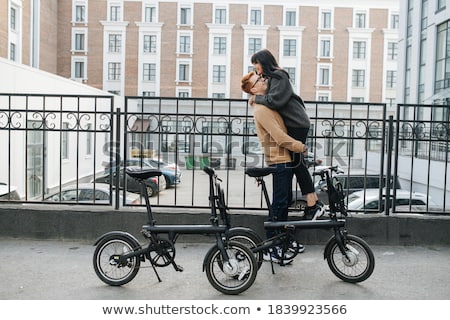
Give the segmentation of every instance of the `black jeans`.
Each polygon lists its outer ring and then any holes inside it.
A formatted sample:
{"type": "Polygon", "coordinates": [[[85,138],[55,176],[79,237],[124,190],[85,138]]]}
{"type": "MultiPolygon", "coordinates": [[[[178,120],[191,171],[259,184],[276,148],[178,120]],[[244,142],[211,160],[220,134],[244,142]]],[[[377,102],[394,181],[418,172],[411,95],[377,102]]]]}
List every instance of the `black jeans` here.
{"type": "MultiPolygon", "coordinates": [[[[291,153],[292,161],[293,173],[292,171],[291,182],[294,173],[302,193],[304,195],[315,192],[315,190],[311,176],[303,160],[303,155],[300,153],[289,152],[291,153]]],[[[287,132],[289,136],[295,139],[300,141],[305,144],[309,130],[309,128],[287,128],[287,132]]]]}
{"type": "MultiPolygon", "coordinates": [[[[271,209],[273,215],[268,217],[268,221],[287,221],[288,217],[288,212],[289,200],[291,197],[292,172],[291,165],[290,163],[281,163],[279,164],[274,164],[269,166],[276,168],[277,170],[272,176],[272,188],[273,188],[271,209]]],[[[267,238],[274,236],[274,230],[267,230],[266,234],[267,238]]]]}

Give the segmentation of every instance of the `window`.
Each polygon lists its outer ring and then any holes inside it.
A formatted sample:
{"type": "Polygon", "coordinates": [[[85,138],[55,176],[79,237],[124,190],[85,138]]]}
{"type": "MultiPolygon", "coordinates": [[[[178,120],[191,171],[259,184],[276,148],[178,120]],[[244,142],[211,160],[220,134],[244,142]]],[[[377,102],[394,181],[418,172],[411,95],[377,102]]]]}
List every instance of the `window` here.
{"type": "Polygon", "coordinates": [[[290,80],[292,84],[295,84],[296,76],[296,68],[292,67],[286,67],[284,68],[287,73],[288,73],[289,77],[290,80]]]}
{"type": "Polygon", "coordinates": [[[321,22],[321,28],[324,29],[331,29],[331,11],[327,10],[323,10],[325,11],[322,11],[320,15],[321,15],[321,19],[320,24],[321,22]]]}
{"type": "Polygon", "coordinates": [[[352,97],[351,100],[352,103],[362,103],[364,102],[364,98],[362,97],[352,97]]]}
{"type": "Polygon", "coordinates": [[[144,39],[143,48],[144,52],[151,53],[155,53],[156,51],[156,36],[154,35],[144,35],[144,39]]]}
{"type": "Polygon", "coordinates": [[[288,26],[296,26],[296,11],[293,11],[287,10],[285,14],[285,25],[288,26]]]}
{"type": "Polygon", "coordinates": [[[262,23],[262,14],[260,9],[251,9],[250,14],[250,24],[253,25],[261,25],[262,23]]]}
{"type": "Polygon", "coordinates": [[[75,10],[75,21],[78,22],[84,22],[86,21],[85,12],[86,10],[84,5],[76,5],[75,10]]]}
{"type": "Polygon", "coordinates": [[[353,58],[356,59],[365,59],[366,57],[366,42],[364,41],[354,41],[353,44],[353,58]]]}
{"type": "Polygon", "coordinates": [[[143,70],[143,80],[146,81],[155,81],[156,79],[156,64],[152,63],[144,63],[143,70]]]}
{"type": "Polygon", "coordinates": [[[386,98],[386,101],[385,101],[388,107],[394,107],[395,105],[395,103],[396,99],[394,98],[386,98]]]}
{"type": "Polygon", "coordinates": [[[320,54],[319,52],[320,57],[330,57],[331,55],[331,51],[330,53],[331,47],[331,41],[328,39],[324,39],[320,40],[320,54]]]}
{"type": "Polygon", "coordinates": [[[76,61],[74,64],[75,69],[74,72],[74,77],[80,79],[84,79],[85,77],[85,73],[84,68],[85,70],[85,63],[82,61],[76,61]]]}
{"type": "Polygon", "coordinates": [[[153,91],[143,91],[142,94],[144,97],[152,97],[156,96],[156,93],[153,91]]]}
{"type": "Polygon", "coordinates": [[[64,159],[68,159],[69,157],[68,153],[69,149],[69,132],[67,131],[69,127],[69,123],[65,122],[63,122],[62,125],[61,140],[61,158],[64,159]]]}
{"type": "Polygon", "coordinates": [[[398,52],[398,43],[394,42],[389,42],[388,45],[387,58],[390,60],[397,60],[398,52]]]}
{"type": "Polygon", "coordinates": [[[120,80],[121,76],[121,63],[114,62],[110,62],[109,64],[108,62],[108,80],[120,80]]]}
{"type": "Polygon", "coordinates": [[[390,20],[391,20],[390,23],[390,28],[393,29],[399,29],[399,15],[397,14],[392,14],[390,20]]]}
{"type": "Polygon", "coordinates": [[[328,86],[330,83],[330,70],[328,66],[321,66],[319,69],[319,85],[321,85],[328,86]]]}
{"type": "Polygon", "coordinates": [[[147,22],[156,22],[156,7],[152,6],[146,6],[145,9],[144,21],[147,22]]]}
{"type": "Polygon", "coordinates": [[[446,0],[437,0],[437,11],[439,11],[445,9],[446,5],[446,0]]]}
{"type": "Polygon", "coordinates": [[[252,55],[256,52],[262,49],[262,39],[260,38],[249,38],[248,43],[249,43],[248,50],[248,55],[252,55]]]}
{"type": "Polygon", "coordinates": [[[121,19],[121,7],[119,6],[111,6],[110,9],[110,21],[120,21],[121,19]]]}
{"type": "Polygon", "coordinates": [[[358,12],[358,13],[355,14],[355,20],[354,27],[357,28],[366,28],[366,15],[367,14],[358,12]]]}
{"type": "Polygon", "coordinates": [[[214,65],[213,68],[213,82],[216,83],[225,83],[225,76],[226,66],[224,65],[214,65]]]}
{"type": "Polygon", "coordinates": [[[227,39],[226,37],[214,37],[214,54],[217,55],[226,55],[226,51],[227,39]]]}
{"type": "Polygon", "coordinates": [[[179,52],[182,53],[191,53],[191,37],[188,35],[180,35],[179,40],[179,52]]]}
{"type": "Polygon", "coordinates": [[[11,61],[16,61],[16,45],[14,43],[10,43],[10,57],[9,57],[11,61]]]}
{"type": "Polygon", "coordinates": [[[365,70],[353,70],[352,73],[352,86],[356,88],[363,88],[365,85],[365,70]]]}
{"type": "MultiPolygon", "coordinates": [[[[188,98],[189,96],[189,92],[187,91],[179,91],[178,93],[178,97],[181,98],[188,98]]],[[[185,143],[185,145],[184,143],[181,149],[178,149],[182,151],[184,150],[185,152],[189,152],[190,148],[189,150],[189,145],[185,143]]]]}
{"type": "Polygon", "coordinates": [[[296,40],[294,39],[285,39],[283,42],[283,55],[286,56],[296,56],[296,40]]]}
{"type": "Polygon", "coordinates": [[[185,25],[191,25],[191,8],[187,7],[183,7],[181,8],[180,9],[180,24],[185,25]]]}
{"type": "Polygon", "coordinates": [[[446,88],[450,88],[450,20],[442,24],[438,25],[437,30],[436,56],[435,77],[435,93],[439,92],[446,88]]]}
{"type": "Polygon", "coordinates": [[[215,21],[214,19],[215,24],[226,24],[227,19],[226,18],[227,13],[225,8],[216,8],[215,11],[215,21]]]}
{"type": "Polygon", "coordinates": [[[396,71],[389,70],[387,71],[386,80],[386,87],[389,88],[395,88],[396,86],[396,71]]]}
{"type": "Polygon", "coordinates": [[[225,97],[225,93],[213,93],[212,96],[212,98],[217,99],[224,99],[225,97]]]}
{"type": "Polygon", "coordinates": [[[329,101],[329,95],[327,94],[322,94],[324,93],[318,95],[318,101],[325,102],[329,101]]]}
{"type": "Polygon", "coordinates": [[[76,33],[75,36],[75,51],[84,51],[85,49],[85,34],[83,33],[76,33]]]}
{"type": "Polygon", "coordinates": [[[121,34],[110,34],[109,37],[109,44],[108,51],[112,53],[114,52],[116,53],[121,52],[121,34]]]}
{"type": "Polygon", "coordinates": [[[16,14],[16,10],[15,8],[11,8],[10,11],[10,26],[11,30],[16,30],[16,25],[17,23],[16,18],[17,20],[16,14]]]}
{"type": "Polygon", "coordinates": [[[178,80],[181,81],[189,81],[190,77],[190,71],[189,64],[180,64],[179,67],[178,80]]]}

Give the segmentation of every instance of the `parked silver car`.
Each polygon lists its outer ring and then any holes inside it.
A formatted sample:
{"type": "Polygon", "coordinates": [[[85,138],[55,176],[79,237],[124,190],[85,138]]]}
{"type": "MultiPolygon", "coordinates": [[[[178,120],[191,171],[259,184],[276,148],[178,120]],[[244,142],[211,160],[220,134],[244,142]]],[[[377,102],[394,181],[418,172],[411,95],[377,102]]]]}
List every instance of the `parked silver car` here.
{"type": "MultiPolygon", "coordinates": [[[[109,204],[111,195],[110,192],[110,187],[108,184],[98,183],[84,183],[86,184],[73,185],[63,188],[62,190],[45,197],[44,201],[65,203],[88,204],[109,204]]],[[[133,205],[141,203],[140,195],[134,193],[126,192],[126,204],[133,205]]],[[[115,205],[115,190],[112,191],[112,204],[115,205]]],[[[123,203],[122,191],[119,194],[120,205],[123,203]]]]}
{"type": "MultiPolygon", "coordinates": [[[[358,213],[380,213],[385,211],[385,203],[386,197],[385,190],[383,190],[381,199],[380,196],[380,189],[368,189],[364,190],[358,191],[347,196],[345,202],[349,211],[354,211],[358,213]]],[[[407,206],[415,207],[415,211],[424,211],[428,205],[435,205],[428,195],[417,192],[412,192],[405,190],[396,190],[395,205],[396,207],[407,206]]],[[[391,192],[389,207],[393,208],[393,192],[391,192]]]]}

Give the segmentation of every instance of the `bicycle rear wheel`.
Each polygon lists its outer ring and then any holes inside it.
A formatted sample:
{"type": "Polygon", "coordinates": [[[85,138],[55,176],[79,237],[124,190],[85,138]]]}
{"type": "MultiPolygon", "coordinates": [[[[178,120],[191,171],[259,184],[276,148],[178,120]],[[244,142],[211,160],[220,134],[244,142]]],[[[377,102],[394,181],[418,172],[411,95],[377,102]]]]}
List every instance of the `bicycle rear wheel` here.
{"type": "Polygon", "coordinates": [[[214,288],[222,293],[232,295],[240,294],[249,288],[255,281],[257,273],[257,264],[253,253],[244,244],[237,242],[231,241],[226,244],[225,249],[230,260],[225,261],[218,246],[216,245],[210,249],[205,258],[205,269],[209,282],[214,288]]]}
{"type": "Polygon", "coordinates": [[[122,255],[130,253],[134,251],[134,243],[129,239],[125,237],[117,237],[115,238],[107,238],[101,241],[96,247],[94,252],[93,261],[94,270],[99,278],[106,283],[113,286],[119,286],[128,283],[135,277],[139,270],[140,264],[140,260],[138,256],[129,257],[125,262],[119,262],[117,258],[122,255]]]}
{"type": "MultiPolygon", "coordinates": [[[[261,238],[256,232],[251,229],[240,227],[234,227],[229,230],[228,235],[229,240],[232,241],[239,242],[243,244],[253,251],[263,240],[261,238]]],[[[258,270],[261,266],[263,261],[263,254],[262,250],[254,253],[258,268],[258,270]]]]}
{"type": "Polygon", "coordinates": [[[337,277],[346,282],[355,283],[364,281],[372,275],[375,265],[375,260],[373,252],[365,241],[358,237],[353,235],[347,235],[344,245],[345,249],[345,255],[342,253],[336,240],[333,239],[326,254],[326,259],[331,270],[337,277]]]}

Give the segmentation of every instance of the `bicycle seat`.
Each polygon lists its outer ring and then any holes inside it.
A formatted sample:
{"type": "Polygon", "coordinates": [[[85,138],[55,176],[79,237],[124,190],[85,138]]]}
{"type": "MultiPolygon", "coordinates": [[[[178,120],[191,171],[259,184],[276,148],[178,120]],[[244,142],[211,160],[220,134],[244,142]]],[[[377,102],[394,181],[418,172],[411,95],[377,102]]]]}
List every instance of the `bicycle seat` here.
{"type": "Polygon", "coordinates": [[[215,170],[213,168],[206,166],[203,169],[203,171],[209,175],[209,176],[213,176],[215,174],[215,170]]]}
{"type": "Polygon", "coordinates": [[[151,177],[159,176],[163,175],[161,171],[156,169],[143,169],[139,167],[127,167],[125,171],[126,171],[127,174],[133,178],[141,180],[145,180],[151,177]]]}
{"type": "Polygon", "coordinates": [[[245,173],[251,177],[261,177],[266,176],[270,174],[274,173],[278,170],[276,168],[272,167],[266,167],[262,168],[255,167],[251,168],[247,168],[245,171],[245,173]]]}

